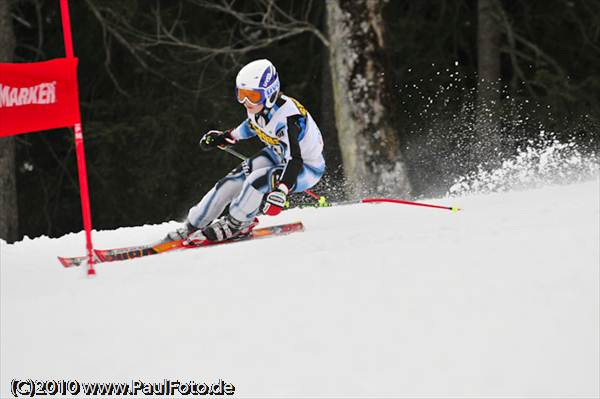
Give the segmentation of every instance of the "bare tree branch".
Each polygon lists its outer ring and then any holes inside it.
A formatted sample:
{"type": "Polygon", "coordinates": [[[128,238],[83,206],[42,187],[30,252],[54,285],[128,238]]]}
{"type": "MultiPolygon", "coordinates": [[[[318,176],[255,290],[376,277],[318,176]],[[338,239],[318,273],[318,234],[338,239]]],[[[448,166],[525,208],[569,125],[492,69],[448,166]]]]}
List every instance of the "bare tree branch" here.
{"type": "Polygon", "coordinates": [[[169,8],[165,10],[165,3],[157,0],[151,7],[150,12],[139,18],[132,18],[127,8],[123,5],[105,5],[97,0],[84,0],[86,4],[100,25],[103,35],[105,54],[104,67],[117,90],[122,94],[128,95],[111,69],[113,40],[125,48],[143,68],[185,91],[198,92],[181,86],[170,77],[164,76],[155,65],[169,62],[175,59],[179,62],[199,65],[213,61],[218,57],[227,60],[229,64],[238,65],[237,58],[250,52],[270,47],[279,42],[307,33],[317,38],[324,46],[329,47],[329,42],[325,35],[308,19],[314,2],[302,3],[302,7],[291,5],[289,10],[285,10],[273,0],[260,0],[250,3],[233,0],[182,0],[176,3],[167,3],[169,8]],[[234,21],[226,27],[218,38],[219,43],[215,44],[206,38],[197,39],[187,33],[184,9],[186,5],[212,11],[234,21]]]}

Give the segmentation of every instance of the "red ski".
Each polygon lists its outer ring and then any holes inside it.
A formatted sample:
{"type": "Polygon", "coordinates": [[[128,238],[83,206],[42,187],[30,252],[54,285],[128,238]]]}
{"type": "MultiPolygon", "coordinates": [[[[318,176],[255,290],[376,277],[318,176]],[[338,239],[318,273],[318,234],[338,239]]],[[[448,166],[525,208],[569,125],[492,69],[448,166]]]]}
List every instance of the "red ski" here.
{"type": "MultiPolygon", "coordinates": [[[[163,242],[155,244],[103,250],[94,250],[96,262],[109,262],[136,258],[158,254],[175,250],[199,248],[233,243],[268,237],[284,235],[294,232],[303,231],[304,228],[301,222],[286,224],[254,229],[250,234],[229,240],[218,242],[213,242],[207,241],[199,245],[185,245],[182,240],[163,242]]],[[[86,262],[87,258],[85,255],[80,257],[58,257],[59,261],[66,267],[80,266],[86,262]]]]}

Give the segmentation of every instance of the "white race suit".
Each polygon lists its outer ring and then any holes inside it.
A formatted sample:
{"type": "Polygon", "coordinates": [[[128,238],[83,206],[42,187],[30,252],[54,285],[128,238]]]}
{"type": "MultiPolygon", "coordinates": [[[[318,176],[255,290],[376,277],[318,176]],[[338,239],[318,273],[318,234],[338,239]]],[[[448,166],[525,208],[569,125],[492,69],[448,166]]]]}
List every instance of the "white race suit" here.
{"type": "Polygon", "coordinates": [[[189,211],[188,220],[194,227],[201,228],[209,224],[220,215],[229,203],[229,215],[242,222],[250,221],[259,213],[265,194],[273,190],[276,184],[282,182],[292,191],[301,192],[314,186],[325,172],[325,161],[322,153],[323,143],[321,132],[310,114],[297,100],[282,94],[271,109],[265,108],[257,114],[248,114],[248,118],[229,133],[235,140],[242,140],[257,136],[266,146],[262,151],[245,161],[223,178],[204,196],[200,202],[189,211]]]}

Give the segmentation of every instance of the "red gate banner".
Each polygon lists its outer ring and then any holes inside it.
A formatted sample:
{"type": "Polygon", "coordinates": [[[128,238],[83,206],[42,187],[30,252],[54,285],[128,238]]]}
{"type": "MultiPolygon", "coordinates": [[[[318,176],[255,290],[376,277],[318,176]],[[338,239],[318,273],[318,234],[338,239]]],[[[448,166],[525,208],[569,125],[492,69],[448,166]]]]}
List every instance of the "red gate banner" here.
{"type": "Polygon", "coordinates": [[[71,127],[78,123],[80,116],[77,80],[77,58],[62,58],[48,61],[33,63],[0,63],[0,137],[42,130],[64,127],[71,127]]]}

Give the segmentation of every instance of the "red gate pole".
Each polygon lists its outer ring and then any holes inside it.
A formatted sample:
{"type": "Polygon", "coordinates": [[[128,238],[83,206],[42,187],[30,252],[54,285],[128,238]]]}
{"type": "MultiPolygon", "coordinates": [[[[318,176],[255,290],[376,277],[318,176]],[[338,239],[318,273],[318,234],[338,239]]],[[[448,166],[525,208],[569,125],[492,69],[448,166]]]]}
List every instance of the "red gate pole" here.
{"type": "MultiPolygon", "coordinates": [[[[86,238],[86,244],[88,260],[88,268],[87,272],[88,276],[95,275],[94,262],[94,255],[91,234],[92,226],[86,167],[83,134],[81,123],[81,118],[79,108],[79,103],[77,103],[78,110],[77,111],[78,116],[77,122],[74,126],[74,132],[78,170],[81,202],[83,221],[86,238]]],[[[66,55],[67,58],[74,58],[68,0],[60,0],[63,32],[66,55]]]]}

